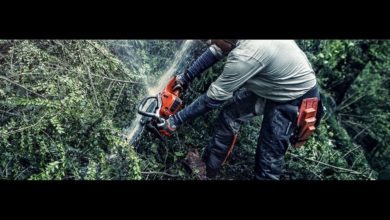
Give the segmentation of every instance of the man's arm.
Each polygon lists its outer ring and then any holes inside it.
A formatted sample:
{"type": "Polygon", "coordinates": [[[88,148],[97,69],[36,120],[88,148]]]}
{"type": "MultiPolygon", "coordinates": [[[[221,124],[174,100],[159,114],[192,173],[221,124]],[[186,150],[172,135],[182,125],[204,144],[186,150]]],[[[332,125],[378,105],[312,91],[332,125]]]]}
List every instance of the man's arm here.
{"type": "Polygon", "coordinates": [[[213,109],[217,108],[223,104],[228,99],[232,98],[234,92],[240,88],[244,83],[257,73],[262,67],[261,63],[256,60],[246,57],[240,56],[236,56],[231,54],[228,58],[224,68],[223,72],[216,81],[212,83],[207,92],[198,98],[190,105],[173,116],[173,124],[177,127],[187,120],[193,119],[199,116],[204,114],[213,109]]]}
{"type": "Polygon", "coordinates": [[[178,76],[178,80],[180,80],[181,81],[183,85],[187,85],[192,82],[192,80],[199,76],[202,73],[217,62],[224,56],[220,48],[219,49],[216,45],[212,45],[182,74],[178,76]]]}

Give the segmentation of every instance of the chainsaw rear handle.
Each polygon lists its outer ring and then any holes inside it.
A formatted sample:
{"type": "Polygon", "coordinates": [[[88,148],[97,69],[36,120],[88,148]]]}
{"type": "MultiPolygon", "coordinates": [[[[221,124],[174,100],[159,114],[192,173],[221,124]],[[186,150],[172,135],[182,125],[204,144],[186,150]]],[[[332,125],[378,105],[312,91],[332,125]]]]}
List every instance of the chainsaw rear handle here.
{"type": "MultiPolygon", "coordinates": [[[[148,96],[143,99],[138,107],[138,113],[144,116],[156,118],[157,120],[161,121],[161,119],[158,115],[159,109],[158,109],[157,113],[153,113],[144,111],[142,110],[147,101],[151,99],[156,99],[157,102],[160,102],[159,98],[156,96],[148,96]]],[[[159,106],[161,105],[156,105],[159,106]]]]}

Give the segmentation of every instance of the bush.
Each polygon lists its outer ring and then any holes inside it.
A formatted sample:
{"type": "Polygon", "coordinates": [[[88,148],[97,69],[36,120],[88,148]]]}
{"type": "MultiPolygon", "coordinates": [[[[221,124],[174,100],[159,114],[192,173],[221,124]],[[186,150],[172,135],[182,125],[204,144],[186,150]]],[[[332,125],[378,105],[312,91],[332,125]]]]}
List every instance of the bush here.
{"type": "Polygon", "coordinates": [[[0,48],[8,47],[7,51],[2,51],[3,57],[1,62],[0,123],[0,159],[0,176],[4,179],[140,179],[139,160],[130,146],[120,139],[119,132],[134,116],[135,101],[134,94],[140,93],[139,77],[133,74],[116,58],[97,42],[91,41],[51,41],[36,40],[32,41],[1,41],[0,48]]]}

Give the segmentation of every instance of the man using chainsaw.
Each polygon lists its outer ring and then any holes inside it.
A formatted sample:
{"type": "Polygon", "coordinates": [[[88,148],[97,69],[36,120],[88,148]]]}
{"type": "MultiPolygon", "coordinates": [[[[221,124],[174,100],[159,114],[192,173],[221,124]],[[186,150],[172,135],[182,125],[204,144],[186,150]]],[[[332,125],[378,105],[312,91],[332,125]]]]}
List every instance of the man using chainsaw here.
{"type": "MultiPolygon", "coordinates": [[[[214,125],[214,133],[204,152],[202,166],[198,169],[206,171],[207,177],[213,178],[230,156],[236,141],[240,126],[255,116],[264,115],[257,145],[255,163],[255,179],[262,179],[279,180],[283,167],[285,154],[290,143],[295,145],[297,135],[298,119],[303,100],[310,98],[320,99],[315,74],[306,56],[293,40],[244,40],[224,39],[208,41],[211,46],[183,73],[176,77],[176,89],[185,90],[194,78],[198,77],[203,72],[224,57],[228,57],[223,71],[216,81],[212,83],[207,92],[200,96],[191,104],[168,119],[165,123],[160,124],[160,128],[171,134],[186,121],[202,115],[209,111],[224,105],[214,125]]],[[[322,114],[322,106],[320,101],[317,109],[317,105],[312,107],[316,110],[316,127],[322,114]]]]}

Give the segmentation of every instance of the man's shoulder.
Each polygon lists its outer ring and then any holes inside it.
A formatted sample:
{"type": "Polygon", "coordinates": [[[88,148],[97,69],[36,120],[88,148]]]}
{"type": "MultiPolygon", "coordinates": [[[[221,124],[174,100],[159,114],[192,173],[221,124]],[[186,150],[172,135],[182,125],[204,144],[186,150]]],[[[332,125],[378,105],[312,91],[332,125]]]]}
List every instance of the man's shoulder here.
{"type": "Polygon", "coordinates": [[[236,59],[245,60],[253,58],[254,59],[260,61],[266,57],[271,53],[272,49],[272,43],[273,44],[271,40],[241,40],[238,45],[228,56],[232,59],[236,59]]]}
{"type": "Polygon", "coordinates": [[[273,47],[279,45],[294,45],[296,44],[294,40],[289,40],[285,39],[287,40],[240,40],[238,44],[238,48],[255,48],[259,49],[260,48],[264,48],[264,49],[273,47]]]}

